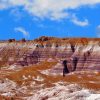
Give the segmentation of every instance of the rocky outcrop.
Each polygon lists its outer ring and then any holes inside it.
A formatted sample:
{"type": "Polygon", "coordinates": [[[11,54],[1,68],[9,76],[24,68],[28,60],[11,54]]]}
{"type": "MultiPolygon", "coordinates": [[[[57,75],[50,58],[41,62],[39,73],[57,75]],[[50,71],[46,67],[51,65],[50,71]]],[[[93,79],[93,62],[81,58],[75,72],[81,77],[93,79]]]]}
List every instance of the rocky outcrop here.
{"type": "Polygon", "coordinates": [[[63,85],[60,85],[58,82],[54,87],[40,90],[36,93],[33,93],[35,94],[27,99],[28,100],[35,100],[33,99],[37,98],[37,100],[49,100],[47,99],[51,100],[49,99],[54,100],[60,100],[58,99],[65,100],[99,100],[100,98],[100,94],[98,94],[92,93],[92,91],[85,89],[80,89],[82,88],[75,84],[67,85],[68,86],[63,85]]]}
{"type": "Polygon", "coordinates": [[[6,42],[1,42],[0,45],[0,65],[2,66],[6,64],[10,65],[14,64],[22,66],[26,66],[39,63],[39,62],[47,60],[50,58],[52,58],[59,61],[60,60],[68,60],[69,68],[69,69],[73,69],[70,71],[77,70],[85,70],[89,69],[94,70],[100,70],[100,43],[99,39],[95,40],[96,39],[75,39],[73,42],[73,39],[61,39],[50,37],[42,37],[38,39],[37,39],[34,41],[15,42],[10,42],[12,43],[6,42]]]}
{"type": "Polygon", "coordinates": [[[100,70],[100,49],[99,42],[93,42],[95,43],[91,42],[86,46],[80,47],[74,54],[74,56],[77,56],[79,60],[78,59],[77,70],[82,70],[85,69],[83,70],[87,69],[85,70],[89,69],[96,70],[94,69],[99,70],[100,70]],[[79,49],[82,48],[81,50],[79,49]]]}

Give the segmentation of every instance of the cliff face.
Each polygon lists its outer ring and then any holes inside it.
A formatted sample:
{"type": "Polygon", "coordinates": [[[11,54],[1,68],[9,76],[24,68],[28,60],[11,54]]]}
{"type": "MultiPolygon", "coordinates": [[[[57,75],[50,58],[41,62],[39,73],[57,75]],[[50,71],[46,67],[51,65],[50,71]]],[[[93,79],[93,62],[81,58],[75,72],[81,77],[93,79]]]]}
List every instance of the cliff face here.
{"type": "Polygon", "coordinates": [[[85,69],[100,70],[100,47],[99,42],[95,42],[91,41],[90,43],[89,41],[89,44],[85,46],[82,46],[78,47],[76,51],[73,56],[78,56],[79,60],[78,61],[77,68],[81,70],[82,69],[86,70],[85,69]]]}
{"type": "Polygon", "coordinates": [[[20,42],[10,42],[12,43],[6,42],[1,42],[0,45],[0,65],[2,66],[7,64],[8,65],[17,64],[15,65],[24,66],[28,66],[30,65],[39,63],[39,62],[47,60],[52,59],[56,61],[60,62],[66,59],[68,62],[68,66],[70,70],[70,71],[75,70],[85,70],[89,69],[94,70],[100,70],[100,42],[99,38],[98,40],[91,39],[93,40],[84,39],[78,40],[80,39],[58,39],[41,37],[41,38],[38,39],[34,41],[20,42]]]}

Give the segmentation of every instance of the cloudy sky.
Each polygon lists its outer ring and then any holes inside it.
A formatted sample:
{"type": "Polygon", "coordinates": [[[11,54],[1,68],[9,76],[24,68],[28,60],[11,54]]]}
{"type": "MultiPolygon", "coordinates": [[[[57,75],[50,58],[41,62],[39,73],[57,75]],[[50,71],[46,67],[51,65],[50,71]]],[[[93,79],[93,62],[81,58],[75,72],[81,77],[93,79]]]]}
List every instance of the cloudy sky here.
{"type": "Polygon", "coordinates": [[[36,38],[40,36],[47,36],[66,37],[100,37],[100,0],[0,0],[0,40],[3,40],[11,38],[22,39],[20,38],[32,39],[36,38]]]}

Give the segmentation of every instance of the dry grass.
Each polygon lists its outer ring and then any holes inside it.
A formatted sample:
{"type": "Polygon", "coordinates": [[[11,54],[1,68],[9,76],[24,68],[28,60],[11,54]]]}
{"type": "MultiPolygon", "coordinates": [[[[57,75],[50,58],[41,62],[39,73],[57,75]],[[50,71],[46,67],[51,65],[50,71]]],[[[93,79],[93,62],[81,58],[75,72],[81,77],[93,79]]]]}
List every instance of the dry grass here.
{"type": "MultiPolygon", "coordinates": [[[[27,67],[24,68],[19,71],[16,72],[16,71],[9,74],[10,75],[4,75],[6,76],[1,78],[7,78],[15,82],[20,86],[18,87],[26,86],[29,92],[30,91],[37,90],[36,91],[41,89],[40,85],[44,85],[42,87],[42,89],[53,87],[55,84],[53,83],[61,82],[65,82],[67,84],[78,84],[84,88],[86,88],[92,90],[96,90],[96,91],[100,90],[100,84],[99,86],[100,80],[100,73],[90,72],[79,72],[71,73],[67,75],[64,77],[60,75],[49,75],[41,74],[41,71],[45,70],[50,69],[55,65],[58,63],[56,62],[49,62],[45,61],[47,62],[43,62],[39,64],[27,67]],[[42,81],[34,80],[39,76],[45,80],[42,81]],[[35,82],[35,86],[34,84],[31,88],[30,85],[32,82],[35,82]],[[23,74],[26,77],[28,78],[24,80],[23,78],[23,74]],[[27,77],[30,75],[32,77],[27,77]]],[[[20,93],[12,97],[4,97],[0,96],[0,100],[21,100],[22,97],[26,97],[31,96],[30,92],[28,94],[28,92],[24,94],[22,94],[20,93]]]]}
{"type": "Polygon", "coordinates": [[[97,83],[100,83],[100,73],[97,73],[97,74],[90,72],[92,73],[87,73],[85,71],[82,75],[81,72],[79,73],[70,74],[65,77],[64,77],[60,75],[53,76],[52,74],[52,76],[41,74],[41,71],[44,70],[52,68],[52,66],[56,65],[57,62],[42,62],[41,64],[37,65],[24,68],[20,71],[14,73],[7,76],[6,77],[16,82],[20,85],[22,85],[23,81],[25,84],[25,85],[29,85],[30,83],[30,82],[34,81],[38,84],[45,84],[44,87],[44,88],[47,87],[53,86],[53,82],[54,83],[60,82],[58,81],[67,82],[69,84],[74,83],[79,84],[84,87],[86,88],[98,90],[100,89],[100,85],[97,83]],[[37,78],[35,77],[39,76],[43,78],[44,80],[40,82],[33,79],[32,77],[37,78]],[[23,80],[23,75],[27,77],[30,75],[31,77],[25,80],[23,80]],[[90,75],[92,76],[89,76],[90,75]],[[91,83],[92,82],[94,83],[91,83]]]}
{"type": "Polygon", "coordinates": [[[32,80],[32,76],[33,77],[37,78],[35,77],[40,76],[41,76],[45,78],[46,78],[46,75],[41,74],[40,72],[41,70],[45,70],[50,68],[57,63],[55,62],[50,63],[52,62],[42,62],[41,64],[37,65],[24,68],[20,71],[14,73],[7,76],[6,77],[18,83],[18,84],[22,84],[23,82],[22,77],[23,79],[23,75],[27,77],[28,77],[29,74],[31,77],[31,78],[29,78],[26,80],[24,81],[28,82],[32,80]]]}
{"type": "Polygon", "coordinates": [[[0,100],[15,100],[11,97],[12,98],[9,97],[1,96],[0,94],[0,100]]]}

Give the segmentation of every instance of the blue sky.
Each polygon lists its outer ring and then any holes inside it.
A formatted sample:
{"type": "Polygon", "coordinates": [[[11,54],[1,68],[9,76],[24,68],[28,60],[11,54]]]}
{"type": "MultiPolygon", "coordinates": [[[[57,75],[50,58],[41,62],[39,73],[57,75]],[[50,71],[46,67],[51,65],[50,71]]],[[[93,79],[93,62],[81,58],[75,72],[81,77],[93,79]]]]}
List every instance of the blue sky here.
{"type": "Polygon", "coordinates": [[[24,38],[32,40],[41,36],[46,36],[65,37],[100,37],[100,0],[88,0],[90,1],[84,0],[23,0],[1,0],[0,3],[0,40],[6,40],[10,38],[14,38],[18,40],[24,38]]]}

